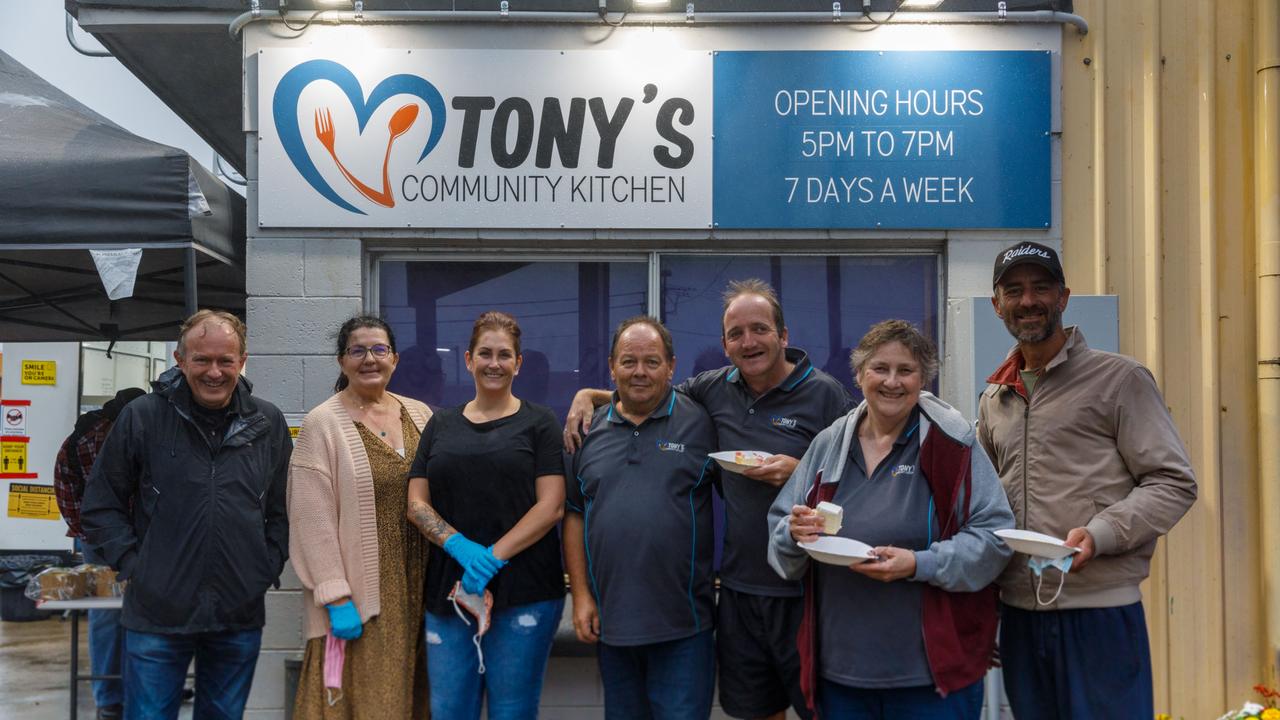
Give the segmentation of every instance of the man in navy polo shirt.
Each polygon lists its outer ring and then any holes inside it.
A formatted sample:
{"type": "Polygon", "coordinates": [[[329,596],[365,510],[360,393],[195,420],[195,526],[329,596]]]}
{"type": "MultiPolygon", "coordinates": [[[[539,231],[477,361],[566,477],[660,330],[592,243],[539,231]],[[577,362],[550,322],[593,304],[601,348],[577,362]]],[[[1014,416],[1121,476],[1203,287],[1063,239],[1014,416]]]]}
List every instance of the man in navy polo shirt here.
{"type": "MultiPolygon", "coordinates": [[[[772,454],[764,465],[739,473],[722,472],[726,517],[717,628],[721,706],[731,717],[782,719],[789,704],[802,718],[808,716],[800,686],[796,637],[802,613],[800,583],[780,579],[767,564],[768,527],[767,516],[770,505],[816,434],[854,407],[851,396],[837,380],[812,365],[805,351],[789,347],[782,309],[773,288],[759,279],[731,281],[724,295],[721,342],[732,365],[702,373],[681,383],[676,389],[705,407],[714,422],[719,450],[761,450],[772,454]]],[[[573,449],[579,424],[590,428],[589,404],[609,401],[604,391],[583,390],[575,398],[566,427],[566,445],[573,449]]]]}
{"type": "Polygon", "coordinates": [[[574,626],[580,641],[599,644],[598,659],[604,689],[606,717],[612,720],[705,720],[711,712],[714,678],[711,485],[714,465],[708,456],[715,441],[711,421],[701,406],[670,388],[675,359],[670,333],[654,318],[639,316],[623,322],[614,334],[608,363],[618,391],[599,412],[575,459],[572,475],[567,479],[567,511],[564,520],[564,555],[571,580],[574,626]]]}

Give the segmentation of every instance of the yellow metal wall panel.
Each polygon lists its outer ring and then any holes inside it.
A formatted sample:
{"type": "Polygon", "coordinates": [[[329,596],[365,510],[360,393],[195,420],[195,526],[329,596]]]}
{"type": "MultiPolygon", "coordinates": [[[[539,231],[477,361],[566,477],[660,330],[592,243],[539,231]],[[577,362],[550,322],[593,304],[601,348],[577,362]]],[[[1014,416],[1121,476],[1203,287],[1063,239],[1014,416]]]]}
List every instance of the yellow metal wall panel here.
{"type": "Polygon", "coordinates": [[[1214,57],[1216,38],[1213,5],[1180,1],[1162,3],[1160,101],[1163,109],[1159,137],[1163,191],[1160,201],[1162,234],[1161,335],[1163,342],[1165,397],[1196,468],[1199,485],[1199,501],[1166,538],[1162,566],[1166,578],[1170,706],[1189,717],[1216,717],[1226,706],[1223,671],[1201,672],[1204,667],[1224,667],[1221,531],[1217,414],[1209,411],[1216,401],[1216,361],[1215,230],[1212,220],[1217,211],[1216,160],[1212,147],[1216,124],[1214,57]]]}
{"type": "Polygon", "coordinates": [[[1280,506],[1280,136],[1280,11],[1275,0],[1258,0],[1255,6],[1255,82],[1254,86],[1255,188],[1255,260],[1257,324],[1256,372],[1258,397],[1258,450],[1259,504],[1262,509],[1261,536],[1261,560],[1268,680],[1276,684],[1280,649],[1280,524],[1275,521],[1275,509],[1280,506]]]}
{"type": "MultiPolygon", "coordinates": [[[[1098,23],[1084,36],[1071,30],[1064,30],[1062,68],[1062,134],[1061,138],[1064,269],[1074,292],[1086,294],[1105,294],[1107,290],[1106,276],[1105,231],[1107,200],[1106,174],[1102,170],[1106,161],[1101,140],[1105,109],[1104,84],[1100,79],[1102,62],[1097,55],[1107,35],[1106,23],[1098,23]]],[[[1090,0],[1078,1],[1075,10],[1084,17],[1090,18],[1097,3],[1090,0]]]]}
{"type": "MultiPolygon", "coordinates": [[[[1215,209],[1217,246],[1216,289],[1218,300],[1218,370],[1219,468],[1221,488],[1224,676],[1228,706],[1252,695],[1252,685],[1264,679],[1262,673],[1266,663],[1263,604],[1259,578],[1261,566],[1257,426],[1257,395],[1254,385],[1256,348],[1255,263],[1253,101],[1254,33],[1253,3],[1236,1],[1216,4],[1215,98],[1218,120],[1213,145],[1217,163],[1215,209]]],[[[1213,415],[1215,408],[1206,408],[1206,416],[1213,415]]]]}
{"type": "Polygon", "coordinates": [[[1075,292],[1108,292],[1120,295],[1121,349],[1148,364],[1157,378],[1194,462],[1201,488],[1198,503],[1158,549],[1144,593],[1151,636],[1157,710],[1188,718],[1215,717],[1252,696],[1251,686],[1263,679],[1269,657],[1263,595],[1254,330],[1257,326],[1254,230],[1253,2],[1076,0],[1075,10],[1090,23],[1087,37],[1063,30],[1063,249],[1069,280],[1075,292]]]}

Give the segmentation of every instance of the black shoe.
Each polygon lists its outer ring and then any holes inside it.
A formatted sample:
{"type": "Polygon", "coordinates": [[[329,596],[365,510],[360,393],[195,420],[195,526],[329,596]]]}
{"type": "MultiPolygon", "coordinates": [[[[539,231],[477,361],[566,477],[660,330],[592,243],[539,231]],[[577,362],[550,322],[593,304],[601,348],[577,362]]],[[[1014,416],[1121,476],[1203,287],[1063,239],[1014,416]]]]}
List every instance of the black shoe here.
{"type": "Polygon", "coordinates": [[[96,720],[121,720],[123,713],[122,704],[113,705],[97,708],[96,715],[96,720]]]}

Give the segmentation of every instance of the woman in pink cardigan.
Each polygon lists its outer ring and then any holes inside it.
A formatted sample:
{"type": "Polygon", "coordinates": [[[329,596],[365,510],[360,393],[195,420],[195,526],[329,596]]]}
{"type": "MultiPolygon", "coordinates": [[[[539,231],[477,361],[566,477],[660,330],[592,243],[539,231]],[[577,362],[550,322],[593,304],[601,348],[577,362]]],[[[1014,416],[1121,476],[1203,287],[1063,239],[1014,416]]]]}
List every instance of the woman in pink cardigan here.
{"type": "Polygon", "coordinates": [[[420,718],[428,712],[422,627],[426,549],[422,536],[406,522],[406,485],[409,466],[431,412],[423,403],[386,391],[398,360],[393,331],[381,318],[360,315],[343,324],[337,337],[337,359],[341,372],[333,396],[307,414],[295,443],[290,467],[288,491],[291,560],[304,588],[306,649],[295,705],[296,718],[420,718]]]}

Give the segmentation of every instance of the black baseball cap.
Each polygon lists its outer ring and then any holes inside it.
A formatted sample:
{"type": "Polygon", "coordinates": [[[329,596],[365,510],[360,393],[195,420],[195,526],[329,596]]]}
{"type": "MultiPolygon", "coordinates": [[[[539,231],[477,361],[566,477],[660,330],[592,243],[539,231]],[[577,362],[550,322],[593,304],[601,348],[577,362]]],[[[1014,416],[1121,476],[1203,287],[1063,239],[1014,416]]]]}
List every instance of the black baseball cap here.
{"type": "Polygon", "coordinates": [[[1014,245],[1001,251],[995,259],[993,278],[993,287],[997,286],[1005,273],[1010,269],[1018,265],[1026,263],[1038,265],[1048,271],[1052,277],[1065,285],[1065,276],[1057,252],[1052,248],[1038,243],[1026,241],[1014,245]]]}

